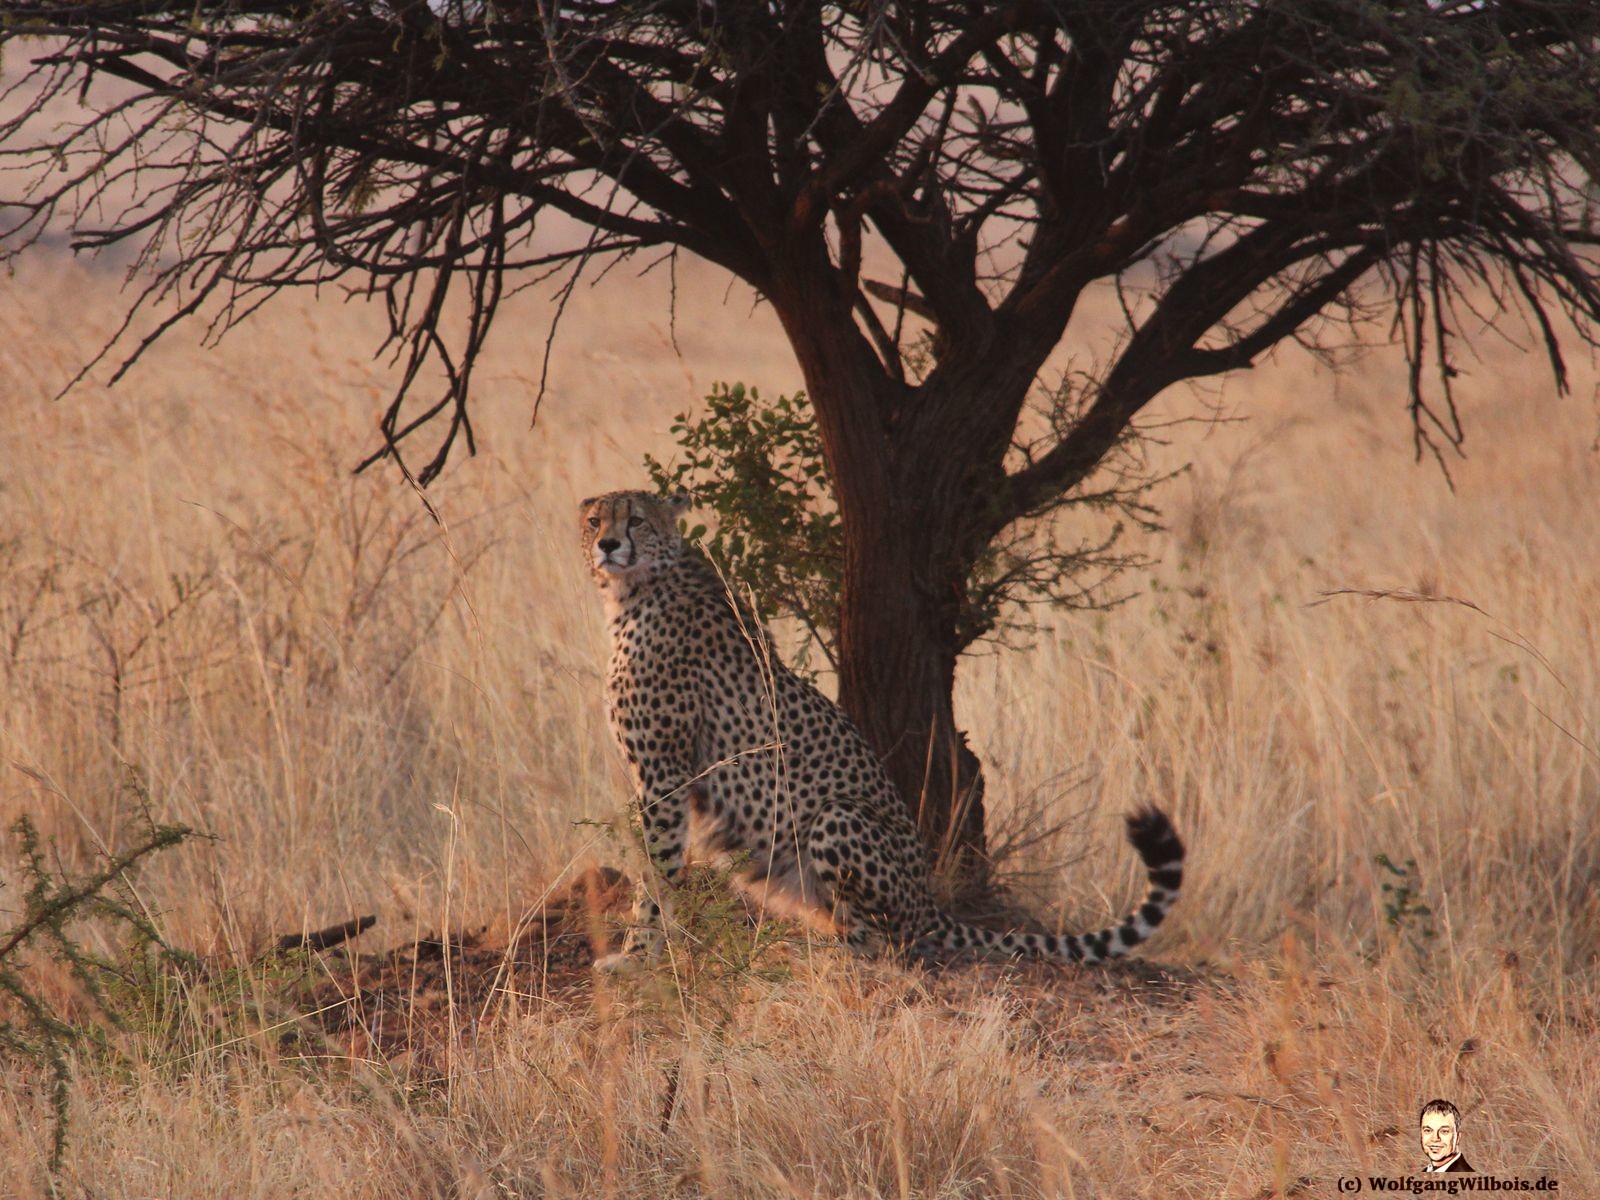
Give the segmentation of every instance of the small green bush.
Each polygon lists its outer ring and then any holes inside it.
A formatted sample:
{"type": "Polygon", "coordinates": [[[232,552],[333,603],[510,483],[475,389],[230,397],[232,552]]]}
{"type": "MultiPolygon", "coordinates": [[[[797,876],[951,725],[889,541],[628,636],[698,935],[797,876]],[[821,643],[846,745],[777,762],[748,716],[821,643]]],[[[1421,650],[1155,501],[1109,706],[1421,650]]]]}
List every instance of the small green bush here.
{"type": "MultiPolygon", "coordinates": [[[[770,400],[741,383],[715,383],[701,415],[678,413],[671,430],[679,449],[669,465],[647,455],[644,463],[654,485],[665,494],[684,488],[718,517],[715,533],[702,524],[684,528],[690,541],[699,541],[717,567],[747,590],[762,621],[794,617],[810,635],[795,657],[802,671],[814,646],[836,670],[839,601],[844,553],[841,524],[812,409],[804,391],[770,400]]],[[[1144,556],[1121,545],[1127,528],[1157,529],[1159,513],[1148,503],[1151,490],[1174,474],[1154,475],[1143,462],[1140,433],[1131,430],[1097,476],[1073,494],[1052,500],[1027,519],[1008,528],[978,554],[966,580],[954,631],[958,648],[1032,630],[1026,610],[1036,604],[1082,609],[1107,608],[1127,597],[1111,590],[1112,581],[1128,568],[1149,565],[1144,556]]],[[[1080,415],[1091,388],[1083,380],[1065,379],[1055,388],[1041,390],[1035,406],[1051,432],[1040,444],[1059,438],[1080,415]]],[[[1014,468],[1029,464],[1041,445],[1014,445],[1014,468]]]]}
{"type": "Polygon", "coordinates": [[[836,636],[843,550],[839,518],[811,409],[804,392],[767,401],[756,388],[718,383],[706,398],[707,412],[697,420],[679,413],[671,430],[682,452],[669,467],[646,455],[645,464],[655,486],[667,493],[685,487],[718,516],[718,528],[708,537],[704,524],[686,530],[691,541],[699,541],[719,569],[748,589],[762,621],[784,616],[796,618],[809,632],[812,641],[798,653],[798,666],[804,668],[811,645],[836,667],[836,636]]]}
{"type": "Polygon", "coordinates": [[[187,957],[169,947],[133,897],[126,875],[144,857],[178,846],[194,835],[186,826],[157,824],[141,806],[142,831],[130,848],[103,856],[102,866],[77,880],[53,868],[35,825],[26,814],[9,827],[19,859],[22,909],[17,921],[0,935],[0,994],[11,1011],[0,1025],[0,1053],[46,1068],[51,1080],[52,1139],[48,1170],[53,1175],[59,1171],[69,1129],[69,1049],[81,1043],[107,1049],[105,1027],[123,1028],[122,1004],[116,994],[129,977],[128,964],[148,964],[152,956],[174,961],[187,957]],[[39,956],[64,968],[83,991],[82,1013],[72,1011],[71,999],[46,995],[28,967],[39,956]],[[130,947],[123,961],[113,961],[85,944],[72,928],[79,922],[99,918],[124,934],[130,947]]]}

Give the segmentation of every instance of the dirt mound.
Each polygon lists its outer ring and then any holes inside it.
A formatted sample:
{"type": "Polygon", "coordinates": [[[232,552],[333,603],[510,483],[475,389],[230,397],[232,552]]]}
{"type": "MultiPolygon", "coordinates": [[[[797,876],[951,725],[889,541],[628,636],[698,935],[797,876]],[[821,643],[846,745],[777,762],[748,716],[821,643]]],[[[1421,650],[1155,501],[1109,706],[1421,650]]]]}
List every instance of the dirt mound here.
{"type": "Polygon", "coordinates": [[[631,882],[614,868],[596,866],[524,917],[513,931],[483,927],[426,936],[381,952],[362,953],[340,946],[320,950],[316,941],[345,930],[352,936],[372,923],[367,918],[303,940],[316,953],[313,976],[300,1001],[311,1028],[290,1035],[286,1041],[305,1041],[319,1029],[331,1046],[354,1056],[393,1058],[406,1054],[432,1060],[448,1038],[468,1034],[509,1005],[576,1001],[588,997],[596,946],[605,947],[609,915],[625,912],[632,898],[631,882]]]}
{"type": "MultiPolygon", "coordinates": [[[[283,939],[279,949],[312,949],[312,975],[298,996],[304,1027],[285,1036],[285,1043],[363,1059],[403,1061],[426,1072],[442,1069],[447,1049],[469,1044],[483,1024],[506,1013],[543,1005],[587,1006],[593,999],[593,963],[598,954],[616,948],[607,942],[631,903],[632,884],[620,871],[596,866],[525,916],[514,930],[480,928],[426,936],[382,952],[362,953],[332,943],[368,928],[367,918],[313,934],[283,939]]],[[[1077,1037],[1096,1031],[1100,1017],[1124,1024],[1131,1009],[1149,1014],[1188,1000],[1204,976],[1142,959],[1125,959],[1089,968],[1047,963],[1021,964],[969,962],[916,972],[908,992],[904,975],[895,986],[908,1001],[966,1011],[1003,986],[1014,1014],[1044,1038],[1069,1026],[1077,1037]]]]}

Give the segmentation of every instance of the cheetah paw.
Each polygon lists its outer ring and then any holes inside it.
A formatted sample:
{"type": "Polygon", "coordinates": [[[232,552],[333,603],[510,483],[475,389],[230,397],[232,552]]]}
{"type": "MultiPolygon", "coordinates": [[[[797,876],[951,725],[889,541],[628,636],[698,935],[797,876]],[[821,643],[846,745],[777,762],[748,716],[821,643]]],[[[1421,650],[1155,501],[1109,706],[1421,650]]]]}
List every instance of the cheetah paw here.
{"type": "Polygon", "coordinates": [[[609,975],[619,975],[637,972],[645,965],[645,957],[636,951],[623,950],[596,958],[592,968],[597,972],[609,975]]]}

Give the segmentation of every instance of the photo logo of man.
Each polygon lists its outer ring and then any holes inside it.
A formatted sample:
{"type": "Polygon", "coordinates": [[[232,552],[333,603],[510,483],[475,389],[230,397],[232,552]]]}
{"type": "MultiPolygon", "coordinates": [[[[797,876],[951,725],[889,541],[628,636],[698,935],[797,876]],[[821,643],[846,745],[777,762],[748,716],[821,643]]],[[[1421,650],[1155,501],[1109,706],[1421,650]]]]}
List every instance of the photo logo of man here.
{"type": "Polygon", "coordinates": [[[1420,1137],[1421,1147],[1427,1161],[1423,1169],[1424,1173],[1457,1172],[1474,1172],[1473,1168],[1460,1152],[1460,1114],[1455,1105],[1443,1099],[1434,1099],[1425,1104],[1420,1113],[1420,1137]]]}

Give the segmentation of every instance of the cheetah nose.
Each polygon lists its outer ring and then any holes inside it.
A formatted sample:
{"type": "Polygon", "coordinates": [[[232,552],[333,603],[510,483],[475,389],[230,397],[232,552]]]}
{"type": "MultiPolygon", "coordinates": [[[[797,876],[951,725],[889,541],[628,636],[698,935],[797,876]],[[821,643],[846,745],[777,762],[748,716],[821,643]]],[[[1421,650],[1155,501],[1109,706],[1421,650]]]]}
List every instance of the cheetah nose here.
{"type": "Polygon", "coordinates": [[[597,543],[598,548],[604,553],[609,554],[619,548],[621,544],[619,540],[615,538],[605,538],[599,540],[597,543]]]}

